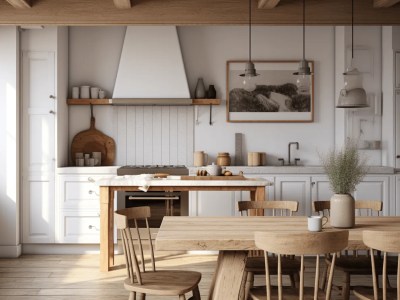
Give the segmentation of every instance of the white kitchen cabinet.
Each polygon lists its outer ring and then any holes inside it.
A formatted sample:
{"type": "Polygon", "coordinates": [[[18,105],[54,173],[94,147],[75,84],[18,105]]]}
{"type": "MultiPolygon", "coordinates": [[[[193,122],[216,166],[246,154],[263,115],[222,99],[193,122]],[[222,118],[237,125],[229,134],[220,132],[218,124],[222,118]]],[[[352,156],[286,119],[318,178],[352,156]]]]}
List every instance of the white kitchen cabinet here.
{"type": "Polygon", "coordinates": [[[67,48],[68,33],[66,28],[48,28],[38,31],[25,30],[21,34],[21,60],[22,136],[21,142],[22,156],[21,171],[22,177],[22,243],[55,243],[55,171],[56,167],[67,161],[67,138],[68,132],[66,122],[68,115],[64,113],[66,108],[67,86],[67,70],[64,66],[68,57],[67,48]]]}
{"type": "Polygon", "coordinates": [[[393,215],[395,214],[391,207],[391,206],[395,205],[390,203],[391,196],[390,183],[390,176],[368,175],[364,177],[363,181],[358,184],[354,193],[354,198],[357,200],[378,200],[383,201],[383,215],[393,215]]]}
{"type": "Polygon", "coordinates": [[[312,176],[311,179],[311,191],[312,189],[311,196],[311,200],[312,202],[317,201],[325,201],[330,200],[331,197],[333,193],[330,187],[329,180],[327,176],[322,175],[320,176],[312,176]]]}
{"type": "Polygon", "coordinates": [[[275,176],[275,200],[284,200],[299,201],[299,211],[295,214],[300,215],[311,215],[311,177],[307,175],[302,176],[298,175],[299,176],[284,175],[286,176],[275,176]]]}
{"type": "Polygon", "coordinates": [[[54,95],[55,89],[55,77],[54,52],[22,52],[22,77],[23,87],[22,92],[23,102],[22,106],[23,146],[22,184],[23,188],[23,243],[54,243],[54,216],[55,140],[54,135],[55,131],[55,105],[54,100],[50,99],[48,95],[54,95]]]}
{"type": "MultiPolygon", "coordinates": [[[[61,168],[59,172],[66,172],[57,175],[57,190],[56,217],[56,243],[62,243],[91,244],[100,242],[100,209],[99,188],[95,182],[101,178],[111,177],[116,175],[116,170],[112,168],[103,167],[93,168],[86,168],[89,170],[98,170],[98,173],[81,173],[85,168],[72,167],[70,168],[61,168]],[[73,173],[74,169],[77,173],[73,173]]],[[[114,210],[117,206],[117,202],[115,197],[114,210]]],[[[115,231],[114,237],[117,236],[115,231]]]]}
{"type": "Polygon", "coordinates": [[[395,201],[392,202],[391,209],[391,214],[394,210],[396,216],[400,216],[400,175],[396,175],[395,177],[394,175],[395,187],[395,201]]]}

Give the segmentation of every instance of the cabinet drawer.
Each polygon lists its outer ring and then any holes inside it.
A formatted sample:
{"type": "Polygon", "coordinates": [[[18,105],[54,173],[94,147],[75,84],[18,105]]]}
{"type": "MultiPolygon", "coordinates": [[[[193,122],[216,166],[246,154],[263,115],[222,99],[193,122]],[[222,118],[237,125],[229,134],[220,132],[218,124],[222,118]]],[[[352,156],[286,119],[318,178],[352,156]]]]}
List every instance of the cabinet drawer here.
{"type": "Polygon", "coordinates": [[[59,181],[60,209],[99,209],[99,187],[95,183],[95,181],[101,178],[104,178],[104,176],[80,175],[74,176],[60,176],[59,181]]]}
{"type": "Polygon", "coordinates": [[[98,212],[64,212],[66,211],[60,213],[61,218],[60,222],[60,226],[59,243],[82,243],[87,244],[100,242],[100,218],[98,212]]]}

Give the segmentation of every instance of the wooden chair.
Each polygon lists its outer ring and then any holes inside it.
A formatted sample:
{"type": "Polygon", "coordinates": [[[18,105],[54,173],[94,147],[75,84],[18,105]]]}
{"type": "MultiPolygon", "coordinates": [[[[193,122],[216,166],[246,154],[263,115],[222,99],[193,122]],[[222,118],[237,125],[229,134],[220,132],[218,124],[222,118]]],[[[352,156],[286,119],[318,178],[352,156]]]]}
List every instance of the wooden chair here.
{"type": "Polygon", "coordinates": [[[255,232],[255,243],[257,247],[265,251],[266,281],[266,287],[251,288],[250,293],[251,298],[260,300],[283,299],[331,299],[331,287],[336,257],[336,252],[343,250],[348,244],[348,230],[331,230],[333,231],[313,232],[306,232],[302,231],[296,232],[255,232]],[[301,256],[301,263],[299,288],[287,287],[282,287],[282,255],[297,255],[301,256]],[[332,266],[329,273],[328,284],[326,292],[319,288],[319,266],[320,256],[331,252],[332,258],[332,266]],[[316,261],[314,287],[304,287],[305,274],[304,259],[305,254],[306,256],[316,255],[316,261]],[[278,254],[278,283],[277,287],[271,287],[270,274],[270,258],[268,252],[278,254]]]}
{"type": "Polygon", "coordinates": [[[151,216],[150,207],[138,207],[128,208],[116,211],[114,215],[117,228],[121,234],[127,269],[128,276],[124,282],[124,286],[130,293],[129,300],[135,300],[137,292],[141,294],[141,299],[145,299],[146,294],[165,296],[179,296],[180,300],[185,300],[185,293],[192,291],[194,300],[200,300],[198,284],[201,278],[201,273],[197,272],[172,270],[156,271],[153,247],[150,235],[150,231],[147,219],[151,216]],[[146,270],[145,265],[143,240],[148,239],[148,244],[151,262],[151,271],[146,270]],[[144,230],[139,230],[138,224],[138,220],[144,220],[146,225],[144,230]],[[128,223],[133,223],[132,231],[128,223]],[[141,255],[139,260],[137,252],[141,255]],[[137,244],[138,249],[135,249],[135,244],[137,244]],[[142,237],[144,231],[146,236],[142,237]]]}
{"type": "MultiPolygon", "coordinates": [[[[336,269],[344,272],[344,275],[341,289],[343,299],[348,300],[350,296],[351,280],[351,275],[371,275],[371,266],[370,257],[366,254],[361,254],[356,251],[351,255],[345,251],[336,261],[336,269]]],[[[363,200],[355,200],[355,212],[356,216],[379,216],[383,206],[383,201],[363,200]]],[[[323,215],[329,215],[330,201],[313,201],[313,211],[323,215]]],[[[327,257],[326,262],[328,266],[325,272],[324,277],[323,288],[326,283],[327,278],[327,274],[331,259],[327,257]]]]}
{"type": "Polygon", "coordinates": [[[383,252],[382,279],[382,288],[379,290],[378,283],[378,276],[377,267],[375,260],[371,258],[373,284],[373,288],[356,287],[353,292],[358,299],[367,300],[372,299],[376,300],[381,299],[385,300],[390,299],[400,299],[400,231],[371,231],[367,230],[363,232],[363,241],[366,246],[370,247],[370,258],[374,257],[373,250],[378,250],[383,252]],[[398,267],[397,272],[397,288],[387,288],[388,284],[387,280],[388,258],[387,252],[396,253],[397,255],[397,263],[398,267]]]}
{"type": "MultiPolygon", "coordinates": [[[[250,215],[251,210],[263,209],[265,213],[271,212],[273,216],[292,216],[294,212],[298,211],[298,201],[240,201],[238,204],[238,209],[242,217],[250,215]]],[[[265,268],[264,257],[256,253],[259,251],[255,251],[250,253],[246,263],[245,272],[246,283],[243,292],[243,296],[247,297],[250,289],[254,283],[254,275],[265,275],[265,268]]],[[[292,286],[295,286],[295,279],[298,275],[300,270],[300,262],[292,257],[282,257],[282,274],[289,276],[292,286]]],[[[278,262],[277,257],[270,259],[270,273],[276,276],[278,262]]]]}

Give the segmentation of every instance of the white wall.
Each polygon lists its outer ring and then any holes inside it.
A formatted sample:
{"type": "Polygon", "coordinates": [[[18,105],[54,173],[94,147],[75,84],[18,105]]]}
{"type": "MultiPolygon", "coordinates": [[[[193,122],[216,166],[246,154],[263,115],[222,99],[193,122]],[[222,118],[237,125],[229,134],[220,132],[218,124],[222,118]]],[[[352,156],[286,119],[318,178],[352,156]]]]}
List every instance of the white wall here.
{"type": "MultiPolygon", "coordinates": [[[[323,152],[331,148],[334,144],[334,28],[329,26],[321,27],[306,27],[306,57],[315,62],[315,110],[314,123],[227,123],[225,100],[221,106],[213,109],[214,126],[209,126],[208,121],[209,116],[207,107],[200,107],[200,124],[195,127],[195,150],[204,150],[215,157],[218,152],[234,152],[234,136],[236,132],[243,133],[245,143],[244,154],[248,151],[258,151],[267,152],[267,164],[278,164],[277,158],[282,157],[286,160],[288,142],[300,142],[300,149],[291,157],[299,157],[304,164],[311,165],[319,164],[317,150],[323,152]]],[[[193,92],[198,77],[203,77],[207,84],[216,84],[218,98],[226,99],[226,60],[247,59],[248,51],[248,27],[224,26],[217,27],[179,27],[179,34],[190,88],[193,92]]],[[[274,27],[260,27],[254,27],[252,39],[253,60],[289,60],[300,59],[302,54],[302,41],[301,28],[296,26],[274,27]]]]}
{"type": "Polygon", "coordinates": [[[0,49],[0,136],[1,143],[0,150],[0,253],[0,257],[18,257],[21,252],[20,238],[19,233],[20,229],[19,224],[20,220],[19,205],[20,200],[19,193],[19,107],[19,86],[18,81],[19,71],[19,33],[17,27],[7,26],[0,26],[0,44],[3,45],[0,49]]]}
{"type": "MultiPolygon", "coordinates": [[[[243,153],[250,151],[261,151],[267,153],[267,164],[276,166],[278,157],[287,158],[287,146],[289,142],[296,141],[300,143],[300,149],[291,157],[299,157],[302,163],[308,165],[319,165],[318,152],[324,152],[336,145],[341,145],[346,137],[346,124],[348,120],[343,109],[335,109],[337,91],[342,87],[343,79],[342,73],[345,68],[346,45],[349,45],[349,31],[344,27],[320,26],[311,26],[306,28],[306,57],[315,62],[315,110],[313,123],[226,123],[226,60],[247,59],[248,51],[248,28],[244,26],[186,26],[177,28],[190,89],[192,96],[199,77],[203,77],[207,86],[212,83],[216,86],[218,98],[223,98],[222,106],[213,107],[213,126],[209,125],[209,107],[199,107],[199,124],[194,126],[194,150],[204,150],[210,154],[211,159],[215,159],[218,152],[227,152],[234,153],[234,136],[236,132],[244,133],[244,146],[243,153]]],[[[75,27],[70,29],[70,87],[74,85],[93,84],[111,91],[114,84],[125,31],[124,27],[75,27]]],[[[253,30],[253,60],[291,60],[300,59],[302,54],[302,32],[299,26],[255,26],[253,30]]],[[[366,42],[373,46],[374,77],[368,81],[374,83],[373,92],[379,95],[381,61],[380,42],[381,36],[379,27],[369,28],[364,32],[363,26],[356,30],[357,35],[356,44],[362,47],[366,42]]],[[[96,107],[95,112],[97,128],[107,134],[116,138],[114,109],[110,107],[96,107]]],[[[70,140],[78,132],[89,127],[89,107],[70,107],[70,140]]],[[[382,158],[385,165],[391,165],[390,154],[385,148],[382,158]]],[[[384,123],[384,129],[393,126],[390,120],[390,124],[384,123]]],[[[391,146],[386,135],[385,147],[391,146]]],[[[386,122],[384,110],[383,121],[386,122]]]]}

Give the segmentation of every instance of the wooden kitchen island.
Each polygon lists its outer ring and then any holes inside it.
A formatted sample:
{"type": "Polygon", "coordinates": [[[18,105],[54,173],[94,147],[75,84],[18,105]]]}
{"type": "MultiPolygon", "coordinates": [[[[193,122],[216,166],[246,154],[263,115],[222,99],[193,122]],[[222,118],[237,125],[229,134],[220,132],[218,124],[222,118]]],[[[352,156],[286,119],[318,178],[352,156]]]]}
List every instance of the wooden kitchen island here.
{"type": "MultiPolygon", "coordinates": [[[[134,176],[118,176],[113,178],[101,179],[97,183],[100,187],[100,270],[107,272],[114,264],[114,204],[115,192],[120,191],[129,192],[141,190],[139,188],[145,186],[150,191],[179,192],[184,191],[250,191],[251,201],[262,201],[266,200],[265,187],[273,184],[265,179],[224,180],[188,180],[166,179],[136,180],[134,176]]],[[[256,213],[262,215],[262,209],[256,213]]]]}

